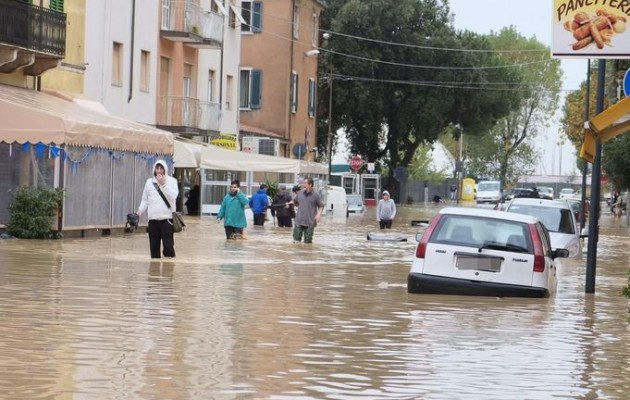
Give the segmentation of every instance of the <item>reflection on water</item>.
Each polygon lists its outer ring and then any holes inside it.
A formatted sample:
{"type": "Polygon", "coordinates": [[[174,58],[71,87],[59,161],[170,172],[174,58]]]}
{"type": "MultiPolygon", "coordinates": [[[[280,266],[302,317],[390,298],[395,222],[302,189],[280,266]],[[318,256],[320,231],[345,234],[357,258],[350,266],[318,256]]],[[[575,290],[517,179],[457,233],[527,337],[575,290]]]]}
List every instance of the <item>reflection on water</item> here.
{"type": "Polygon", "coordinates": [[[1,302],[0,399],[229,399],[252,398],[287,399],[471,399],[628,398],[630,379],[627,372],[629,339],[626,301],[619,292],[626,282],[628,229],[624,222],[603,215],[598,252],[596,295],[584,295],[585,258],[560,260],[558,294],[552,299],[512,299],[411,295],[406,293],[406,280],[416,242],[410,220],[428,219],[438,210],[433,206],[401,207],[393,231],[409,237],[409,242],[366,241],[367,232],[377,230],[373,207],[364,216],[329,218],[316,229],[313,245],[292,244],[290,231],[268,224],[262,229],[248,228],[245,240],[225,242],[222,227],[211,218],[187,218],[188,230],[176,236],[177,259],[151,262],[145,234],[89,239],[68,239],[61,241],[0,241],[1,302]]]}

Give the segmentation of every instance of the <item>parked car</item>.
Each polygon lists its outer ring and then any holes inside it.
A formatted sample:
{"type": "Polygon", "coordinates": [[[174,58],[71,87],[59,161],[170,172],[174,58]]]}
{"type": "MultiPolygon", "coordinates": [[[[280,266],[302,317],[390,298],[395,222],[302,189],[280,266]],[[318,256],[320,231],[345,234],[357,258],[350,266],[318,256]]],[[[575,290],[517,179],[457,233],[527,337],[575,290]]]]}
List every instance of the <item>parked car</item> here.
{"type": "Polygon", "coordinates": [[[494,207],[495,210],[504,211],[507,206],[507,202],[508,202],[515,198],[540,198],[539,193],[536,188],[514,188],[506,191],[502,197],[501,201],[494,207]]]}
{"type": "Polygon", "coordinates": [[[557,200],[517,198],[512,200],[507,206],[505,211],[533,216],[543,223],[549,231],[550,235],[551,245],[553,249],[561,248],[569,250],[569,257],[576,257],[582,255],[582,242],[576,218],[572,208],[567,201],[557,200]]]}
{"type": "Polygon", "coordinates": [[[476,199],[476,203],[496,203],[500,201],[501,197],[501,181],[480,181],[477,185],[476,199]]]}
{"type": "Polygon", "coordinates": [[[564,188],[560,190],[559,199],[564,199],[575,198],[575,193],[573,189],[571,188],[564,188]]]}
{"type": "Polygon", "coordinates": [[[552,250],[549,233],[543,224],[532,216],[477,208],[443,208],[433,219],[422,235],[416,235],[418,243],[411,269],[408,276],[408,293],[414,293],[514,297],[547,297],[555,292],[557,283],[555,259],[559,257],[567,257],[569,252],[565,249],[552,250]]]}
{"type": "Polygon", "coordinates": [[[537,189],[540,196],[540,198],[548,199],[553,200],[554,198],[554,190],[552,187],[542,186],[538,186],[537,189]]]}
{"type": "Polygon", "coordinates": [[[567,199],[563,201],[565,201],[568,203],[572,210],[575,216],[577,222],[578,221],[579,221],[581,217],[581,213],[585,213],[584,214],[587,219],[589,210],[590,203],[588,200],[584,203],[583,204],[581,200],[575,199],[567,199]]]}
{"type": "Polygon", "coordinates": [[[358,194],[348,194],[346,197],[348,203],[347,208],[347,214],[356,213],[362,213],[365,211],[365,207],[362,196],[358,194]]]}

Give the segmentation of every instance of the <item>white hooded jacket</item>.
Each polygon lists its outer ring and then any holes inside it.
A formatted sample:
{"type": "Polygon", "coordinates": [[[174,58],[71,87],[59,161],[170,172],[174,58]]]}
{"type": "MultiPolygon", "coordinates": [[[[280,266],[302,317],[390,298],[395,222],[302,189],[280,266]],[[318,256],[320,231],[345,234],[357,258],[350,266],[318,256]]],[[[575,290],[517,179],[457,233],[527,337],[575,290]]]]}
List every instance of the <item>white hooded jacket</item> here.
{"type": "Polygon", "coordinates": [[[177,181],[176,179],[168,175],[168,166],[164,160],[157,160],[153,167],[154,176],[147,180],[144,187],[141,202],[137,212],[142,214],[146,213],[149,220],[163,220],[172,218],[172,212],[175,211],[176,202],[179,192],[177,181]],[[159,187],[171,205],[171,209],[169,209],[155,187],[154,183],[158,184],[155,175],[155,167],[159,164],[165,168],[166,185],[159,187]]]}

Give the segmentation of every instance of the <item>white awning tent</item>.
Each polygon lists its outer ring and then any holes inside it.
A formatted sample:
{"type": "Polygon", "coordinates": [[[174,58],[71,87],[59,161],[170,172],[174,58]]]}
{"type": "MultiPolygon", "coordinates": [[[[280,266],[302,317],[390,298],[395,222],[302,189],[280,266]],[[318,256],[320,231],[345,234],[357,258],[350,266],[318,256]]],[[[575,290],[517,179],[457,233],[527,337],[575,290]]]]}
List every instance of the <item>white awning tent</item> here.
{"type": "Polygon", "coordinates": [[[179,139],[175,139],[174,144],[174,155],[173,159],[175,168],[200,168],[200,161],[201,151],[204,145],[200,143],[196,143],[189,141],[184,141],[179,139]]]}
{"type": "Polygon", "coordinates": [[[212,145],[205,145],[201,151],[200,168],[205,169],[241,171],[271,172],[284,173],[299,173],[299,166],[297,160],[279,157],[268,156],[250,153],[228,150],[212,145]]]}
{"type": "Polygon", "coordinates": [[[176,137],[175,142],[174,164],[175,168],[196,168],[220,170],[289,173],[298,173],[302,175],[319,174],[323,175],[327,174],[328,169],[327,165],[313,162],[300,161],[293,159],[255,154],[238,151],[233,151],[209,144],[192,141],[176,137]]]}
{"type": "Polygon", "coordinates": [[[87,147],[153,154],[173,155],[174,137],[172,133],[111,115],[67,98],[27,89],[0,84],[0,142],[13,143],[38,143],[87,147]]]}

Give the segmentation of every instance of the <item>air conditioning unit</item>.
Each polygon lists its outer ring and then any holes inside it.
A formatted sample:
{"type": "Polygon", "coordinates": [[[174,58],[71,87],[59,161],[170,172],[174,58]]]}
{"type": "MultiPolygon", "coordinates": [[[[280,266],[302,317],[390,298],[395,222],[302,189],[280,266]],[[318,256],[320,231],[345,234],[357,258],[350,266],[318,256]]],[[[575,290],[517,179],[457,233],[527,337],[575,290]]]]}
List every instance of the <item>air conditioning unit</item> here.
{"type": "Polygon", "coordinates": [[[279,139],[274,139],[259,137],[242,137],[242,151],[252,153],[273,156],[279,156],[279,147],[280,143],[279,139]]]}

